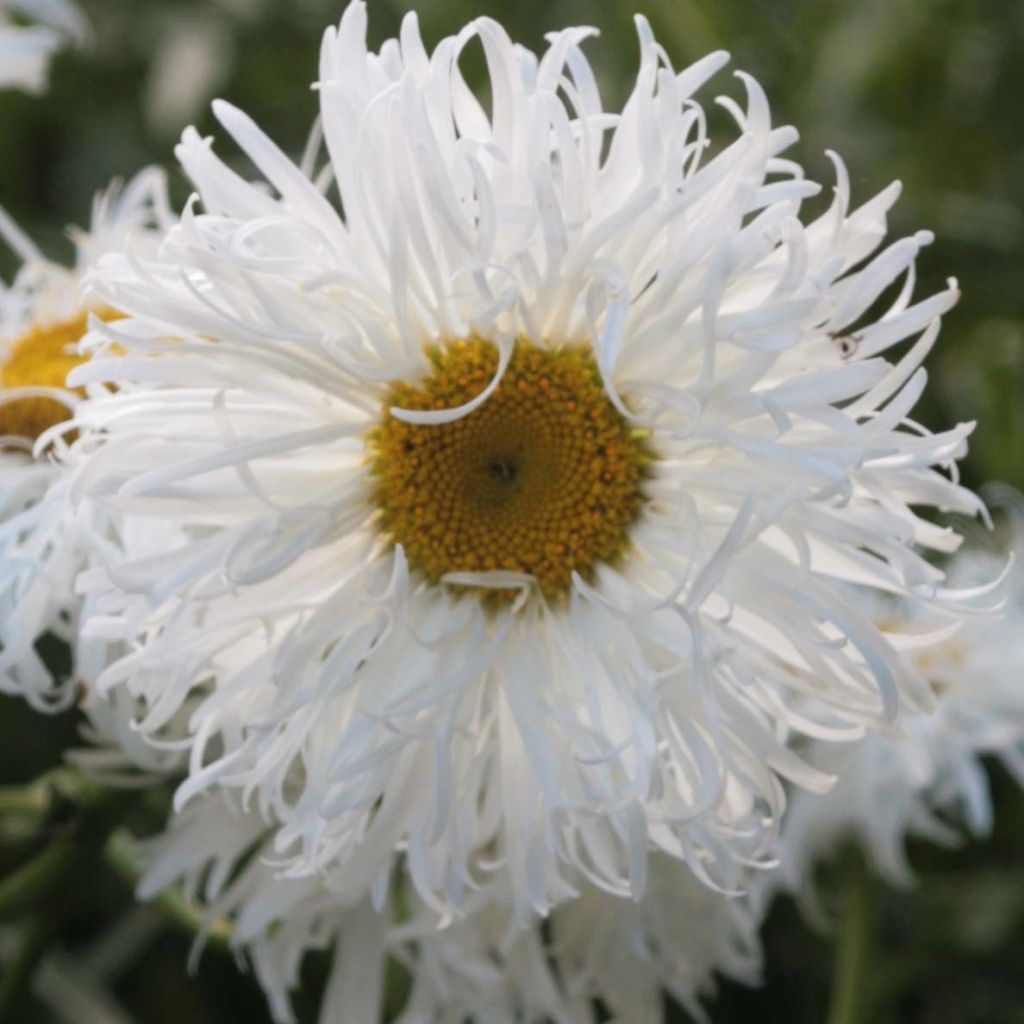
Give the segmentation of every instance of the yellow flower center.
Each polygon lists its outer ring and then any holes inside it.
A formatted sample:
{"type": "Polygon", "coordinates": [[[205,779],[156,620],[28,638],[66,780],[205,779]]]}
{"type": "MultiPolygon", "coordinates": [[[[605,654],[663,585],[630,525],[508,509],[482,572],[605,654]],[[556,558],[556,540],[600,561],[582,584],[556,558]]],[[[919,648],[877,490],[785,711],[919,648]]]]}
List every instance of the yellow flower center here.
{"type": "MultiPolygon", "coordinates": [[[[651,456],[643,434],[630,427],[606,396],[593,354],[586,345],[547,351],[520,339],[498,388],[479,408],[452,423],[413,425],[389,414],[387,409],[440,410],[463,405],[481,393],[497,371],[498,353],[493,343],[474,337],[429,350],[433,373],[422,382],[393,384],[386,398],[383,420],[368,438],[380,527],[393,543],[402,544],[411,567],[435,584],[451,573],[503,570],[531,574],[545,597],[556,600],[568,594],[574,571],[588,579],[598,563],[618,561],[629,547],[629,532],[643,505],[642,485],[651,456]]],[[[495,589],[486,593],[491,598],[510,595],[495,589]]]]}
{"type": "MultiPolygon", "coordinates": [[[[76,345],[87,330],[87,313],[83,312],[74,318],[51,325],[34,327],[13,345],[9,356],[0,368],[0,387],[7,389],[32,387],[65,388],[68,373],[86,360],[77,351],[76,345]]],[[[0,404],[0,435],[11,435],[34,440],[47,430],[69,418],[70,410],[65,403],[50,397],[25,396],[0,404]]],[[[104,319],[113,319],[113,313],[101,314],[104,319]]]]}

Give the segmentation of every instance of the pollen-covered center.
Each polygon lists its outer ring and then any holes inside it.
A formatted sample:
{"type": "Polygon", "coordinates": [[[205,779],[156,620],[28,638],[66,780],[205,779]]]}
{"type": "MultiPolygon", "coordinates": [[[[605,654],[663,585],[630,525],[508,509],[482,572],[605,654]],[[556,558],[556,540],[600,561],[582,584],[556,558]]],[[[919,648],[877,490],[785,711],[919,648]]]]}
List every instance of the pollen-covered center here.
{"type": "MultiPolygon", "coordinates": [[[[68,373],[86,359],[78,353],[77,344],[87,330],[87,313],[52,325],[36,326],[14,343],[7,358],[0,366],[0,385],[3,389],[34,388],[65,388],[68,373]]],[[[25,395],[0,403],[0,435],[15,436],[34,440],[47,430],[69,418],[70,410],[64,402],[48,396],[25,395]]],[[[99,314],[105,319],[112,319],[114,314],[99,314]]]]}
{"type": "Polygon", "coordinates": [[[449,573],[503,570],[532,574],[546,598],[567,594],[574,570],[586,578],[599,562],[615,562],[629,546],[629,532],[643,505],[641,486],[650,457],[642,434],[632,429],[607,398],[591,349],[580,345],[550,352],[520,340],[498,388],[479,408],[454,422],[436,425],[412,425],[389,414],[386,409],[441,410],[463,405],[481,393],[495,375],[499,353],[491,342],[475,338],[451,343],[429,352],[434,372],[422,382],[394,384],[387,396],[384,419],[369,439],[381,527],[394,543],[402,543],[411,566],[436,583],[449,573]]]}

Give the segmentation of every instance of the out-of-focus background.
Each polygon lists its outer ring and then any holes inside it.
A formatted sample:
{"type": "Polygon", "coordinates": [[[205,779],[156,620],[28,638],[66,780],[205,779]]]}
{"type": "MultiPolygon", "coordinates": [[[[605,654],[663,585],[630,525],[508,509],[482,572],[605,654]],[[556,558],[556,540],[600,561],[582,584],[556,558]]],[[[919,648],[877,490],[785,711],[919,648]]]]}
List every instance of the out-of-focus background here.
{"type": "MultiPolygon", "coordinates": [[[[766,87],[777,123],[795,123],[802,137],[795,154],[818,181],[832,182],[827,148],[841,152],[850,166],[855,202],[866,200],[896,177],[906,185],[890,227],[897,236],[925,226],[938,235],[919,263],[921,295],[955,275],[964,292],[929,363],[932,381],[921,415],[929,426],[978,419],[964,475],[973,487],[995,478],[1024,486],[1024,2],[1009,0],[637,0],[677,67],[721,47],[766,87]]],[[[154,162],[172,165],[174,141],[188,123],[217,136],[208,101],[219,95],[247,109],[285,149],[299,154],[315,114],[314,80],[320,33],[343,12],[339,0],[80,0],[93,28],[91,44],[56,58],[50,92],[41,98],[0,91],[0,202],[55,258],[71,258],[65,225],[87,222],[91,195],[108,180],[154,162]]],[[[875,887],[874,1024],[1014,1024],[1024,1023],[1024,797],[993,767],[998,811],[992,838],[951,852],[920,846],[911,851],[921,884],[903,893],[875,887]]],[[[224,953],[208,950],[193,977],[185,973],[189,936],[154,909],[135,907],[117,874],[99,870],[80,891],[59,895],[70,904],[56,953],[47,957],[41,979],[51,996],[28,1024],[66,1021],[81,1024],[227,1024],[268,1022],[261,994],[224,953]]],[[[549,29],[591,23],[603,34],[588,46],[608,106],[617,106],[628,92],[637,56],[632,3],[586,0],[424,0],[416,6],[428,46],[481,13],[498,17],[517,40],[536,50],[549,29]]],[[[767,986],[754,992],[725,984],[709,1008],[714,1023],[818,1024],[825,1019],[833,956],[832,935],[808,930],[790,905],[780,905],[765,928],[767,986]]],[[[54,764],[74,736],[74,716],[45,720],[11,699],[0,700],[0,780],[19,782],[54,764]]],[[[371,0],[371,42],[394,35],[408,6],[404,0],[371,0]]],[[[738,84],[724,72],[708,88],[739,95],[738,84]]],[[[0,924],[0,978],[12,945],[0,924]]],[[[187,197],[186,183],[174,176],[176,200],[187,197]]],[[[3,252],[0,273],[10,275],[15,261],[3,252]]],[[[826,905],[835,890],[825,872],[826,905]]],[[[232,153],[230,141],[219,138],[219,152],[232,153]]],[[[301,1020],[315,1019],[311,998],[301,1020]]],[[[311,982],[324,967],[311,963],[311,982]]]]}

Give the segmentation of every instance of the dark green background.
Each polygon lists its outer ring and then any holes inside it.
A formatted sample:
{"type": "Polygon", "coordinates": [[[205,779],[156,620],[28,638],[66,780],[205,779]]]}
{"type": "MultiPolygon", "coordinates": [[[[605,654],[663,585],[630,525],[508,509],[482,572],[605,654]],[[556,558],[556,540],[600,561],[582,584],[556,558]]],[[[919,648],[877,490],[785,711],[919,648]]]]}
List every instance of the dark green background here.
{"type": "MultiPolygon", "coordinates": [[[[1024,3],[1015,0],[698,0],[648,0],[642,8],[678,67],[715,48],[727,48],[768,90],[777,123],[795,123],[803,136],[795,152],[813,178],[831,183],[826,147],[842,152],[850,168],[855,202],[865,201],[895,177],[907,187],[890,223],[894,235],[930,227],[939,238],[920,258],[920,295],[936,289],[952,274],[965,292],[930,360],[931,387],[919,415],[929,426],[979,420],[963,475],[972,486],[996,478],[1023,486],[1024,406],[1024,3]]],[[[96,29],[92,47],[57,60],[50,94],[40,98],[0,92],[0,200],[54,257],[71,257],[63,226],[86,221],[91,194],[109,178],[168,158],[181,125],[152,124],[144,100],[150,58],[170,25],[189,15],[230,41],[220,94],[246,108],[287,150],[299,152],[316,109],[308,84],[315,75],[319,33],[343,6],[314,0],[295,2],[81,0],[96,29]]],[[[922,885],[906,894],[879,890],[871,984],[871,1024],[1018,1024],[1024,1020],[1024,801],[1009,779],[996,771],[997,823],[994,839],[953,853],[914,848],[922,885]]],[[[113,996],[141,1024],[188,1021],[194,1024],[259,1024],[267,1019],[257,990],[222,954],[208,953],[195,979],[183,973],[188,942],[150,910],[133,909],[122,884],[98,870],[75,892],[56,945],[59,955],[85,958],[121,924],[132,948],[111,980],[113,996]]],[[[611,3],[447,0],[417,6],[428,46],[483,12],[499,17],[517,40],[539,50],[544,32],[570,24],[595,24],[603,35],[589,46],[608,105],[618,105],[628,89],[637,56],[631,6],[611,3]]],[[[831,937],[806,930],[790,906],[781,906],[766,926],[767,986],[756,993],[728,986],[710,1011],[716,1024],[752,1021],[820,1024],[825,1018],[833,956],[831,937]]],[[[42,720],[14,701],[0,702],[0,780],[18,782],[55,763],[74,731],[73,720],[42,720]]],[[[394,0],[376,0],[371,5],[372,43],[394,34],[406,6],[394,0]]],[[[709,91],[741,92],[725,72],[709,91]]],[[[842,890],[839,868],[826,872],[826,889],[842,890]]],[[[219,134],[205,110],[197,121],[202,132],[219,134]]],[[[186,183],[174,177],[176,198],[187,195],[186,183]]],[[[8,275],[15,265],[5,252],[0,267],[8,275]]],[[[36,1006],[30,1024],[49,1020],[36,1006]]]]}

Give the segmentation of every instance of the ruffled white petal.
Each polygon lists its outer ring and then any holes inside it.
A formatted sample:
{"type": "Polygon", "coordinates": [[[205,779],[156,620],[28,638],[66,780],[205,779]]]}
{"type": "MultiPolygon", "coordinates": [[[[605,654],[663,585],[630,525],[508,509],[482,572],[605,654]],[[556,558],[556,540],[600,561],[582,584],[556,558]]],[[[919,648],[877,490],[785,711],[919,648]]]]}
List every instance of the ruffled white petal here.
{"type": "MultiPolygon", "coordinates": [[[[784,886],[800,895],[813,910],[815,867],[846,841],[859,842],[879,874],[893,884],[909,885],[913,877],[906,850],[907,840],[913,836],[946,845],[957,842],[964,832],[983,836],[991,826],[992,804],[983,758],[996,758],[1024,786],[1024,648],[1021,644],[1021,620],[1024,613],[1024,576],[1020,568],[1020,495],[1012,495],[1016,561],[1010,566],[1001,613],[995,617],[985,613],[995,602],[984,586],[977,597],[979,614],[969,617],[958,631],[933,634],[922,630],[917,609],[906,601],[877,605],[875,614],[901,630],[903,656],[911,669],[926,678],[937,694],[937,709],[931,716],[909,716],[899,734],[873,736],[855,747],[819,747],[812,756],[840,774],[835,790],[823,797],[795,794],[782,833],[779,877],[768,884],[773,887],[784,886]]],[[[965,548],[954,560],[950,573],[966,592],[999,573],[1001,556],[980,548],[965,548]]]]}
{"type": "MultiPolygon", "coordinates": [[[[68,504],[67,465],[61,458],[66,449],[66,425],[59,425],[39,438],[32,458],[32,443],[20,438],[0,438],[0,613],[0,691],[22,695],[41,711],[63,708],[76,698],[83,677],[75,665],[65,678],[55,679],[40,655],[37,644],[47,633],[74,645],[81,616],[82,599],[76,592],[76,576],[92,558],[105,559],[127,526],[110,522],[86,504],[74,512],[68,504]]],[[[0,366],[14,346],[33,329],[73,320],[91,307],[81,296],[81,279],[103,253],[115,248],[152,248],[170,218],[164,173],[152,167],[136,175],[127,185],[116,181],[94,199],[90,230],[72,230],[78,259],[73,269],[49,262],[4,211],[0,210],[0,236],[24,262],[10,285],[0,282],[0,366]]],[[[0,388],[0,403],[36,396],[53,397],[73,408],[79,397],[66,389],[0,388]]],[[[55,18],[61,5],[53,4],[55,18]]]]}

